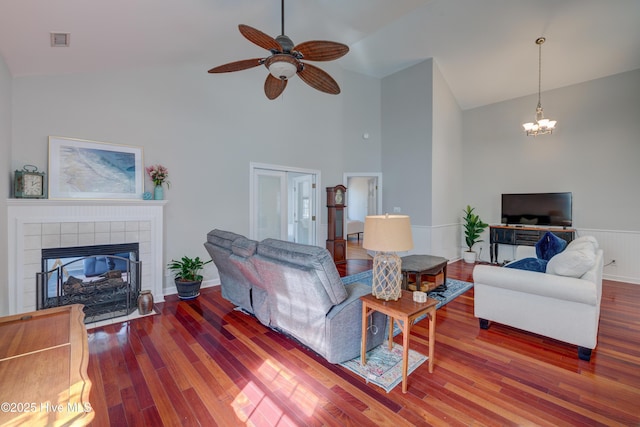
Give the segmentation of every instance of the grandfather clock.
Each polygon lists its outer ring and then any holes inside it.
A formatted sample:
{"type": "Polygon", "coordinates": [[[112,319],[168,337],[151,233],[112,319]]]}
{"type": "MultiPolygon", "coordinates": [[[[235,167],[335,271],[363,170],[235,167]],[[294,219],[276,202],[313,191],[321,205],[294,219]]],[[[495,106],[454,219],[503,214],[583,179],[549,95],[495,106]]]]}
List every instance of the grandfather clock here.
{"type": "Polygon", "coordinates": [[[328,238],[326,242],[326,247],[333,257],[335,264],[346,263],[346,242],[344,234],[344,213],[346,192],[347,188],[341,184],[334,187],[327,187],[328,229],[328,238]]]}

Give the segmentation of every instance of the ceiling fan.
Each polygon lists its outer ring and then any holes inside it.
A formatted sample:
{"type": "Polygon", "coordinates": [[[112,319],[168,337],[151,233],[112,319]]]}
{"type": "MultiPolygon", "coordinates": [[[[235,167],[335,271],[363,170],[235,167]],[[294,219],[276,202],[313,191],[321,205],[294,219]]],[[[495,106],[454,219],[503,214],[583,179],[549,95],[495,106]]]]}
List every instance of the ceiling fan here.
{"type": "Polygon", "coordinates": [[[281,0],[281,9],[282,33],[274,39],[268,35],[256,29],[244,24],[239,24],[239,31],[246,39],[259,46],[270,51],[271,55],[265,58],[256,58],[237,61],[215,67],[207,72],[212,73],[221,73],[239,71],[263,65],[270,71],[263,86],[266,96],[271,100],[277,98],[286,88],[288,80],[297,74],[304,82],[316,89],[329,94],[340,94],[340,88],[336,82],[328,73],[317,67],[302,61],[302,60],[317,61],[329,61],[337,59],[345,55],[349,50],[348,46],[341,43],[326,41],[309,41],[294,45],[290,38],[284,33],[284,0],[281,0]]]}

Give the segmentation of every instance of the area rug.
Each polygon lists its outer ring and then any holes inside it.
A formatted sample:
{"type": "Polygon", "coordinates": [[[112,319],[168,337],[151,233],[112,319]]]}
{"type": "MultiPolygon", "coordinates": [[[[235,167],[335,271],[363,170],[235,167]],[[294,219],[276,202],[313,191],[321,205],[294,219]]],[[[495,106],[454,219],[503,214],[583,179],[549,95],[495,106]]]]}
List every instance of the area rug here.
{"type": "Polygon", "coordinates": [[[473,283],[466,282],[454,279],[449,279],[449,277],[446,281],[446,290],[442,292],[438,292],[437,289],[428,293],[428,297],[438,300],[439,302],[437,306],[438,310],[440,308],[464,293],[473,287],[473,283]]]}
{"type": "MultiPolygon", "coordinates": [[[[438,300],[437,309],[441,308],[473,287],[473,283],[466,282],[454,279],[448,279],[446,281],[446,290],[442,291],[438,291],[439,287],[428,293],[428,297],[434,299],[438,300]]],[[[394,331],[393,335],[395,336],[401,333],[401,330],[396,323],[394,326],[394,331]]],[[[426,314],[417,318],[413,324],[417,323],[425,318],[426,314]]]]}
{"type": "MultiPolygon", "coordinates": [[[[340,363],[340,365],[362,377],[369,383],[370,382],[382,388],[388,393],[397,385],[401,383],[402,379],[402,355],[403,347],[395,342],[393,345],[393,350],[389,350],[387,344],[385,343],[369,351],[366,356],[367,364],[362,367],[360,356],[346,362],[340,363]]],[[[413,350],[409,349],[408,375],[429,358],[413,350]]]]}

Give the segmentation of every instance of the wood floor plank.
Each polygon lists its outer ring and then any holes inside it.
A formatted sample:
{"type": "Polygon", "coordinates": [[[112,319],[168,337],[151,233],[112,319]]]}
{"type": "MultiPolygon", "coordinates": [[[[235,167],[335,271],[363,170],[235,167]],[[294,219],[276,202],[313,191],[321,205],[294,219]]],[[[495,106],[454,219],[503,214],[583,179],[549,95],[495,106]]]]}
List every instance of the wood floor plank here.
{"type": "MultiPolygon", "coordinates": [[[[436,330],[435,369],[430,374],[425,363],[409,376],[409,390],[405,395],[398,386],[388,393],[344,368],[329,362],[295,341],[260,324],[254,317],[235,310],[222,296],[218,287],[203,289],[198,300],[184,301],[168,295],[164,303],[155,304],[159,315],[89,330],[89,376],[92,382],[90,401],[96,414],[91,426],[181,425],[222,426],[250,425],[359,426],[389,426],[608,425],[640,425],[640,413],[637,409],[640,398],[640,285],[604,281],[598,345],[590,362],[578,360],[574,346],[495,323],[487,330],[481,330],[473,313],[473,288],[438,311],[436,330]]],[[[420,322],[412,328],[411,349],[428,354],[428,322],[420,322]]],[[[473,265],[457,262],[448,265],[448,277],[471,282],[473,265]]],[[[369,260],[360,260],[341,269],[354,273],[371,266],[369,260]]]]}

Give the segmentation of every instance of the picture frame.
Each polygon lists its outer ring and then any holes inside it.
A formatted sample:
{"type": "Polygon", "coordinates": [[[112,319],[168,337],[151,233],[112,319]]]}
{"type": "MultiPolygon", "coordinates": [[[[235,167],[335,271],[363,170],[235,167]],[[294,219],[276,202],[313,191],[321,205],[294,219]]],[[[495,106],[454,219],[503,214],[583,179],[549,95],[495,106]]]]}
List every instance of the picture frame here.
{"type": "Polygon", "coordinates": [[[49,136],[49,190],[49,199],[142,199],[144,188],[143,147],[131,146],[54,136],[49,136]]]}

